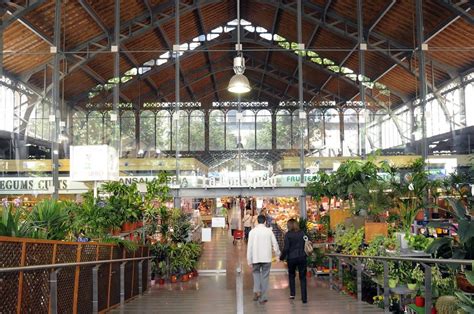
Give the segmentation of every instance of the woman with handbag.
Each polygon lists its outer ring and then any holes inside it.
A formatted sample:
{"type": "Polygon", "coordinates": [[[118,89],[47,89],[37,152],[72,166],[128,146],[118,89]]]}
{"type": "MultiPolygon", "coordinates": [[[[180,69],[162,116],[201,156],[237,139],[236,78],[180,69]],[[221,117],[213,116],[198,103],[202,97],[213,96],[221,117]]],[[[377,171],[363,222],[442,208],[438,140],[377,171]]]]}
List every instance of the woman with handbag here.
{"type": "Polygon", "coordinates": [[[290,219],[287,224],[288,227],[288,231],[285,236],[284,243],[284,248],[280,257],[280,260],[286,260],[288,264],[289,281],[290,291],[290,299],[295,299],[295,281],[296,269],[298,269],[299,276],[301,287],[301,297],[303,303],[307,303],[307,286],[306,279],[307,257],[305,250],[306,237],[303,231],[300,230],[298,223],[295,219],[290,219]]]}

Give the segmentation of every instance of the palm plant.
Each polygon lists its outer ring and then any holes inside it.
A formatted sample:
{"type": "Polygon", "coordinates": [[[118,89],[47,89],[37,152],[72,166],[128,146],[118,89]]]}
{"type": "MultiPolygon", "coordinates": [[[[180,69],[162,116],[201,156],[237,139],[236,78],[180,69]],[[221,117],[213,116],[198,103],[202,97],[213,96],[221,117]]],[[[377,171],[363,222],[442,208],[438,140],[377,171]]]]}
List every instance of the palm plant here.
{"type": "Polygon", "coordinates": [[[10,204],[9,205],[0,207],[0,236],[21,237],[28,237],[29,234],[27,226],[24,222],[24,210],[20,207],[15,207],[10,204]]]}
{"type": "Polygon", "coordinates": [[[28,228],[30,228],[33,237],[38,238],[43,238],[53,240],[64,240],[69,229],[68,223],[69,219],[68,213],[64,210],[64,206],[59,202],[55,200],[43,200],[36,205],[28,216],[27,222],[28,228]]]}

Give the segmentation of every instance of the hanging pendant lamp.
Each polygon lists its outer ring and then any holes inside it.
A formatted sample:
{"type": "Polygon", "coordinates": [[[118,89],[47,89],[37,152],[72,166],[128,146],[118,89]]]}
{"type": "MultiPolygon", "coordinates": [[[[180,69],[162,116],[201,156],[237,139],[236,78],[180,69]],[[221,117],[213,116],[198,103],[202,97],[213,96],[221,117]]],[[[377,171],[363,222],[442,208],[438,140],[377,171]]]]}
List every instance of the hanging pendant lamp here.
{"type": "Polygon", "coordinates": [[[233,69],[235,73],[230,80],[227,90],[232,93],[241,94],[249,92],[251,89],[249,81],[244,74],[245,68],[245,60],[242,55],[241,49],[240,38],[240,0],[237,0],[237,43],[236,47],[237,55],[233,61],[233,69]]]}

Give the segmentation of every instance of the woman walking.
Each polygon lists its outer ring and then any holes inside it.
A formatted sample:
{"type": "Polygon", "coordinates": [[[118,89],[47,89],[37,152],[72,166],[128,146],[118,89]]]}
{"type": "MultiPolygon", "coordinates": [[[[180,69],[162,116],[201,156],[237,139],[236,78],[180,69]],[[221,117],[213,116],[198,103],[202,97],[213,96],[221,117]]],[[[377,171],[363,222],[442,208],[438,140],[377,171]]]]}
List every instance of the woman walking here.
{"type": "Polygon", "coordinates": [[[307,257],[304,249],[305,243],[304,239],[305,235],[299,228],[298,222],[294,219],[290,219],[287,224],[288,230],[284,240],[284,248],[280,257],[280,260],[286,260],[288,264],[289,281],[290,289],[290,299],[295,299],[295,281],[296,269],[298,269],[299,276],[301,287],[301,297],[303,303],[307,303],[307,286],[306,279],[307,257]]]}
{"type": "Polygon", "coordinates": [[[248,240],[249,235],[251,228],[252,230],[253,216],[251,216],[251,211],[247,209],[244,217],[242,221],[244,226],[245,237],[245,241],[249,241],[248,240]]]}

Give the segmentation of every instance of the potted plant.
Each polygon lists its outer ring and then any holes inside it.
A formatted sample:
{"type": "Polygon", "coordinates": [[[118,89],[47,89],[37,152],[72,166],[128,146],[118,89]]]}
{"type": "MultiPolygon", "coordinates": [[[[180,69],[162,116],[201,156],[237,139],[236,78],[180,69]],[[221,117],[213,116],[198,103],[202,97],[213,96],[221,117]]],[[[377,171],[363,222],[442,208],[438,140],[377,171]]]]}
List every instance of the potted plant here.
{"type": "Polygon", "coordinates": [[[383,244],[385,248],[386,252],[392,254],[396,252],[398,248],[398,244],[396,238],[392,237],[388,237],[384,238],[383,244]]]}
{"type": "Polygon", "coordinates": [[[426,236],[422,235],[409,235],[408,238],[408,244],[411,249],[416,253],[420,253],[425,251],[428,246],[430,245],[433,240],[433,238],[427,238],[426,236]]]}
{"type": "MultiPolygon", "coordinates": [[[[473,203],[472,196],[468,196],[461,200],[453,199],[448,199],[450,206],[449,212],[455,217],[457,224],[449,223],[443,223],[433,222],[428,224],[428,226],[435,227],[448,228],[455,231],[458,235],[458,237],[446,236],[436,239],[431,243],[427,249],[427,252],[431,253],[440,258],[449,258],[466,259],[470,260],[474,259],[474,231],[474,222],[472,214],[473,210],[473,203]]],[[[474,286],[466,279],[466,275],[462,272],[458,272],[456,279],[458,284],[458,287],[465,292],[474,293],[474,286]]]]}
{"type": "Polygon", "coordinates": [[[399,282],[401,274],[400,268],[399,265],[393,262],[389,262],[389,287],[391,288],[395,288],[399,282]]]}

